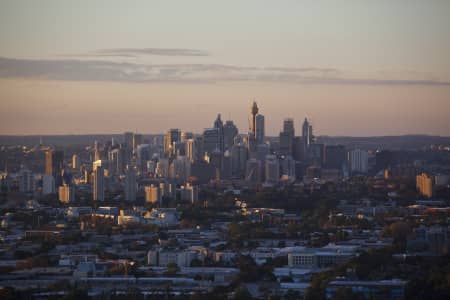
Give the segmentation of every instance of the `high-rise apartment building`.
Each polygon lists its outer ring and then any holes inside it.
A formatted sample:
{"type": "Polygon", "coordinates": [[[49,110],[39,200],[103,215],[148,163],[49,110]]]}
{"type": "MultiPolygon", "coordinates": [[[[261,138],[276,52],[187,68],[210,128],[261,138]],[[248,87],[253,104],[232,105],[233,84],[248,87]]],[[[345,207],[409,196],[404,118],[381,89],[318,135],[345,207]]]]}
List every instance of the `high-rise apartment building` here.
{"type": "Polygon", "coordinates": [[[360,173],[364,174],[368,172],[368,152],[364,150],[356,149],[349,152],[349,157],[350,171],[353,173],[360,173]]]}
{"type": "Polygon", "coordinates": [[[73,186],[66,184],[64,184],[58,188],[58,195],[59,201],[67,204],[73,202],[75,199],[75,191],[73,186]]]}
{"type": "Polygon", "coordinates": [[[416,187],[419,193],[423,196],[429,198],[433,197],[433,179],[431,175],[424,173],[422,173],[416,176],[416,187]]]}
{"type": "Polygon", "coordinates": [[[152,184],[153,185],[147,186],[146,185],[144,189],[145,191],[145,200],[147,203],[160,204],[162,203],[162,195],[161,190],[159,187],[152,184]]]}

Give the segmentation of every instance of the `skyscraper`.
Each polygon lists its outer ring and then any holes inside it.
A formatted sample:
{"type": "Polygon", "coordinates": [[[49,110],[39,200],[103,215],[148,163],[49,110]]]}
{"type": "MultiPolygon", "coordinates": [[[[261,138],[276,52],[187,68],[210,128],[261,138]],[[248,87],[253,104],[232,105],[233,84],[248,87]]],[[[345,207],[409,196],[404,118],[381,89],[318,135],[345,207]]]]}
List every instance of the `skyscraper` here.
{"type": "Polygon", "coordinates": [[[293,147],[295,134],[294,123],[293,119],[289,118],[288,118],[284,120],[283,125],[283,130],[280,134],[279,138],[280,150],[280,154],[283,155],[292,155],[293,153],[293,147]]]}
{"type": "Polygon", "coordinates": [[[164,138],[164,154],[168,157],[170,157],[174,155],[176,153],[173,153],[173,143],[181,141],[181,133],[179,129],[169,129],[164,138]]]}
{"type": "Polygon", "coordinates": [[[133,145],[133,133],[131,132],[125,132],[124,135],[124,143],[126,148],[131,149],[132,149],[133,145]]]}
{"type": "Polygon", "coordinates": [[[238,134],[238,129],[233,122],[234,121],[228,120],[227,120],[223,127],[224,141],[224,149],[229,151],[234,144],[234,139],[238,134]]]}
{"type": "Polygon", "coordinates": [[[162,193],[159,187],[152,184],[153,185],[147,186],[145,186],[145,200],[147,203],[160,204],[161,204],[162,200],[162,193]]]}
{"type": "Polygon", "coordinates": [[[193,139],[194,138],[194,134],[191,132],[182,131],[181,134],[181,142],[185,142],[190,139],[193,139]]]}
{"type": "Polygon", "coordinates": [[[252,158],[247,161],[246,165],[246,169],[245,180],[252,183],[256,184],[261,183],[261,163],[259,160],[252,158]]]}
{"type": "Polygon", "coordinates": [[[75,198],[75,194],[74,187],[70,185],[67,184],[61,185],[58,190],[58,195],[59,201],[63,202],[64,203],[68,203],[73,202],[75,198]]]}
{"type": "Polygon", "coordinates": [[[349,155],[350,171],[353,173],[363,173],[363,174],[368,172],[368,152],[364,150],[356,149],[351,151],[350,151],[349,155]]]}
{"type": "Polygon", "coordinates": [[[33,185],[34,185],[33,178],[33,173],[28,169],[23,166],[21,166],[21,168],[18,173],[18,177],[19,191],[24,193],[31,192],[32,192],[34,188],[33,185]]]}
{"type": "Polygon", "coordinates": [[[263,143],[265,138],[265,119],[263,115],[259,114],[256,115],[255,124],[255,137],[257,145],[263,143]]]}
{"type": "Polygon", "coordinates": [[[256,115],[257,115],[259,110],[256,102],[254,101],[251,107],[250,107],[249,126],[249,135],[253,135],[253,136],[256,140],[256,115]]]}
{"type": "Polygon", "coordinates": [[[134,169],[135,168],[129,167],[127,170],[125,178],[124,191],[125,200],[128,201],[132,202],[136,201],[136,173],[134,169]]]}
{"type": "Polygon", "coordinates": [[[93,171],[92,175],[93,185],[93,200],[96,201],[104,201],[104,169],[102,165],[101,166],[101,161],[95,161],[93,165],[93,171]]]}
{"type": "Polygon", "coordinates": [[[231,150],[232,168],[232,173],[233,177],[237,178],[241,178],[245,175],[246,165],[247,160],[248,156],[247,148],[241,143],[238,143],[233,146],[231,150]]]}
{"type": "Polygon", "coordinates": [[[206,153],[210,154],[216,149],[220,149],[221,138],[220,137],[220,129],[216,128],[209,128],[204,130],[203,135],[203,151],[204,155],[206,153]]]}
{"type": "Polygon", "coordinates": [[[142,142],[142,135],[137,133],[134,133],[133,135],[132,144],[133,152],[135,152],[137,148],[140,144],[142,144],[143,140],[142,142]]]}
{"type": "Polygon", "coordinates": [[[266,156],[265,167],[265,179],[266,183],[273,184],[274,184],[278,183],[280,176],[280,167],[278,159],[275,155],[268,155],[266,156]]]}
{"type": "Polygon", "coordinates": [[[223,132],[224,127],[223,123],[221,119],[221,115],[219,113],[215,121],[214,122],[214,129],[215,127],[218,131],[219,139],[219,146],[218,148],[221,152],[222,154],[224,151],[224,130],[223,132]]]}
{"type": "Polygon", "coordinates": [[[123,173],[124,163],[124,149],[121,149],[117,148],[108,152],[109,170],[111,172],[116,175],[119,175],[123,173]]]}
{"type": "Polygon", "coordinates": [[[345,146],[341,145],[327,145],[325,149],[325,167],[329,169],[337,169],[341,170],[344,165],[346,162],[347,158],[347,154],[345,146]]]}
{"type": "Polygon", "coordinates": [[[312,125],[308,122],[307,118],[305,118],[302,128],[302,137],[304,142],[305,148],[306,151],[308,149],[310,144],[312,144],[314,139],[313,134],[313,130],[312,125]]]}
{"type": "Polygon", "coordinates": [[[64,160],[64,153],[63,151],[55,150],[47,150],[45,156],[45,174],[47,175],[51,175],[55,177],[59,174],[61,170],[64,166],[63,162],[64,160]]]}
{"type": "Polygon", "coordinates": [[[425,197],[430,198],[433,196],[433,177],[426,173],[422,173],[416,176],[416,187],[418,191],[421,195],[425,197]]]}
{"type": "Polygon", "coordinates": [[[79,169],[81,165],[81,161],[79,156],[76,154],[75,153],[72,157],[72,168],[75,169],[79,169]]]}

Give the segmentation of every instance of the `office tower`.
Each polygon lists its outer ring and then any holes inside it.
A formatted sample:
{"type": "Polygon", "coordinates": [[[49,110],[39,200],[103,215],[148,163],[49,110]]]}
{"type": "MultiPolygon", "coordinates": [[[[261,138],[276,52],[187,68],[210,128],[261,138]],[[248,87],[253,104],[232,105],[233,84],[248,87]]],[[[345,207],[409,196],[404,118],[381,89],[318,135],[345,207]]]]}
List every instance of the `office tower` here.
{"type": "Polygon", "coordinates": [[[51,175],[43,175],[42,179],[43,183],[43,187],[42,191],[43,195],[53,194],[56,192],[55,187],[55,181],[53,176],[51,175]]]}
{"type": "Polygon", "coordinates": [[[279,154],[282,155],[287,155],[291,154],[292,148],[292,142],[290,134],[286,132],[282,131],[279,135],[279,154]]]}
{"type": "Polygon", "coordinates": [[[150,145],[146,144],[142,144],[136,147],[136,166],[140,172],[144,172],[145,170],[147,161],[151,159],[151,154],[150,149],[151,151],[150,145]]]}
{"type": "Polygon", "coordinates": [[[265,135],[265,119],[263,115],[259,114],[257,114],[255,118],[255,138],[257,146],[259,144],[260,144],[264,143],[265,135]]]}
{"type": "Polygon", "coordinates": [[[153,185],[148,186],[145,186],[145,201],[148,203],[157,204],[161,205],[162,201],[162,193],[160,188],[159,187],[152,184],[153,185]]]}
{"type": "Polygon", "coordinates": [[[266,156],[270,154],[270,146],[267,144],[260,144],[257,146],[256,153],[256,159],[260,160],[263,164],[265,162],[266,156]]]}
{"type": "Polygon", "coordinates": [[[422,173],[416,176],[416,187],[421,196],[428,197],[426,198],[431,198],[433,195],[433,179],[431,175],[424,173],[422,173]]]}
{"type": "Polygon", "coordinates": [[[47,150],[45,156],[45,174],[54,176],[55,179],[58,174],[60,174],[61,170],[64,166],[64,153],[63,151],[55,150],[47,150]]]}
{"type": "Polygon", "coordinates": [[[157,177],[164,178],[168,178],[169,176],[169,159],[165,158],[159,158],[158,162],[157,163],[155,172],[156,172],[157,177]]]}
{"type": "Polygon", "coordinates": [[[280,167],[278,159],[275,155],[268,155],[267,157],[266,155],[265,166],[265,182],[271,184],[277,184],[280,178],[280,167]]]}
{"type": "Polygon", "coordinates": [[[279,151],[281,155],[292,155],[293,153],[293,146],[295,134],[294,123],[293,119],[289,118],[288,118],[284,120],[283,125],[283,130],[284,131],[280,132],[279,139],[279,143],[280,147],[279,151]]]}
{"type": "Polygon", "coordinates": [[[79,169],[81,165],[81,161],[79,156],[76,154],[75,153],[72,157],[72,168],[75,169],[79,169]]]}
{"type": "Polygon", "coordinates": [[[227,180],[232,178],[232,159],[231,152],[228,150],[226,150],[223,156],[222,165],[222,169],[221,178],[227,180]]]}
{"type": "Polygon", "coordinates": [[[190,175],[190,163],[186,156],[180,156],[175,159],[174,159],[170,165],[169,170],[169,178],[175,179],[178,181],[186,181],[190,175]]]}
{"type": "Polygon", "coordinates": [[[102,158],[100,156],[98,141],[94,141],[94,156],[93,161],[101,160],[102,158]]]}
{"type": "Polygon", "coordinates": [[[208,155],[208,160],[209,164],[213,166],[215,169],[219,169],[219,171],[222,167],[222,152],[218,149],[216,148],[213,152],[208,155]]]}
{"type": "Polygon", "coordinates": [[[143,143],[142,139],[142,135],[137,133],[134,133],[133,136],[132,142],[132,146],[133,152],[135,152],[138,146],[142,144],[143,143]]]}
{"type": "Polygon", "coordinates": [[[136,173],[133,167],[128,167],[127,171],[125,176],[124,191],[125,200],[133,202],[136,201],[136,189],[137,191],[136,182],[136,173]]]}
{"type": "Polygon", "coordinates": [[[388,168],[393,166],[396,162],[396,157],[395,152],[388,150],[382,150],[376,152],[375,157],[376,163],[375,168],[377,172],[388,168]]]}
{"type": "Polygon", "coordinates": [[[102,166],[101,161],[95,161],[93,165],[92,182],[93,180],[93,200],[96,201],[104,201],[104,167],[102,166]]]}
{"type": "Polygon", "coordinates": [[[165,156],[170,157],[174,156],[173,150],[172,150],[174,141],[175,142],[177,142],[181,141],[181,133],[179,129],[170,129],[166,134],[164,138],[164,152],[165,156]]]}
{"type": "Polygon", "coordinates": [[[174,157],[181,156],[185,156],[186,154],[186,142],[178,141],[180,142],[174,142],[172,146],[172,152],[174,157]]]}
{"type": "Polygon", "coordinates": [[[246,167],[246,163],[248,158],[248,152],[246,147],[241,143],[238,143],[233,146],[231,150],[232,168],[232,173],[233,177],[238,178],[242,178],[245,174],[246,167]]]}
{"type": "Polygon", "coordinates": [[[234,140],[235,138],[238,134],[238,129],[233,122],[234,121],[229,120],[227,121],[226,121],[223,127],[224,141],[224,149],[229,151],[234,144],[234,140]]]}
{"type": "Polygon", "coordinates": [[[311,163],[316,166],[320,167],[324,164],[325,156],[325,145],[323,144],[314,143],[309,145],[309,149],[307,149],[308,153],[308,158],[311,163]]]}
{"type": "Polygon", "coordinates": [[[75,194],[74,187],[70,185],[67,184],[61,185],[58,190],[58,197],[59,201],[67,204],[73,202],[75,199],[75,194]]]}
{"type": "Polygon", "coordinates": [[[34,188],[34,181],[32,172],[28,169],[22,166],[21,167],[18,173],[18,179],[19,191],[23,193],[25,193],[32,192],[34,188]]]}
{"type": "Polygon", "coordinates": [[[285,177],[290,180],[295,180],[296,176],[296,161],[290,156],[286,156],[280,160],[280,164],[281,174],[282,177],[285,177]]]}
{"type": "Polygon", "coordinates": [[[221,152],[222,154],[224,151],[224,134],[223,127],[224,127],[223,123],[221,119],[221,115],[219,113],[215,121],[214,122],[214,126],[212,126],[218,130],[219,140],[219,146],[218,148],[221,152]]]}
{"type": "Polygon", "coordinates": [[[193,204],[197,201],[198,201],[198,188],[197,186],[193,186],[188,183],[184,186],[181,186],[180,193],[180,197],[181,201],[184,201],[189,202],[193,204]]]}
{"type": "Polygon", "coordinates": [[[215,168],[207,162],[203,160],[199,161],[197,161],[191,164],[191,177],[193,181],[200,184],[204,184],[208,183],[212,180],[217,176],[215,168]]]}
{"type": "Polygon", "coordinates": [[[70,184],[68,185],[72,184],[72,177],[73,177],[71,173],[66,169],[63,169],[61,172],[62,184],[70,184]]]}
{"type": "Polygon", "coordinates": [[[368,172],[368,152],[364,150],[356,149],[351,151],[350,151],[349,155],[350,171],[353,173],[360,173],[364,174],[368,172]]]}
{"type": "Polygon", "coordinates": [[[111,173],[112,171],[112,174],[117,175],[123,174],[124,167],[125,163],[124,164],[125,149],[117,148],[108,152],[108,156],[109,166],[108,168],[111,173]]]}
{"type": "Polygon", "coordinates": [[[125,148],[130,149],[134,148],[133,147],[133,135],[135,135],[131,132],[125,132],[124,135],[124,142],[125,148]]]}
{"type": "Polygon", "coordinates": [[[155,177],[155,172],[157,161],[154,159],[147,161],[147,165],[146,168],[147,172],[150,176],[151,177],[155,177]]]}
{"type": "Polygon", "coordinates": [[[211,154],[215,149],[219,149],[220,151],[220,144],[221,140],[220,136],[220,132],[218,128],[208,128],[210,129],[205,129],[203,133],[203,144],[202,149],[203,147],[203,154],[208,153],[206,154],[211,154]]]}
{"type": "Polygon", "coordinates": [[[283,132],[286,132],[289,133],[293,138],[295,135],[294,120],[291,118],[285,118],[283,122],[283,132]]]}
{"type": "Polygon", "coordinates": [[[305,118],[302,128],[302,137],[304,144],[305,152],[314,141],[313,130],[313,129],[312,125],[308,122],[307,118],[305,118]]]}
{"type": "Polygon", "coordinates": [[[251,183],[256,184],[261,183],[261,163],[259,160],[252,158],[253,159],[249,159],[246,163],[246,169],[245,180],[251,183]]]}
{"type": "Polygon", "coordinates": [[[306,160],[306,154],[304,151],[304,145],[303,138],[301,137],[294,137],[293,144],[293,151],[292,155],[294,159],[294,160],[299,161],[306,160]]]}
{"type": "Polygon", "coordinates": [[[194,139],[188,139],[185,143],[185,152],[186,156],[189,160],[191,163],[199,160],[199,158],[200,154],[198,153],[199,149],[198,140],[194,139]]]}
{"type": "Polygon", "coordinates": [[[347,160],[347,152],[345,146],[341,145],[327,145],[325,149],[325,167],[329,169],[337,169],[342,170],[342,169],[345,164],[347,160]]]}
{"type": "Polygon", "coordinates": [[[160,182],[159,186],[161,194],[161,197],[171,198],[175,198],[176,196],[176,183],[169,181],[163,181],[165,182],[160,182]]]}
{"type": "Polygon", "coordinates": [[[185,142],[190,139],[193,139],[194,138],[194,134],[191,132],[182,131],[181,134],[181,136],[180,141],[184,143],[185,142]]]}
{"type": "Polygon", "coordinates": [[[189,160],[190,162],[194,162],[195,160],[195,152],[196,148],[195,141],[194,139],[188,139],[187,141],[186,139],[185,145],[186,149],[185,150],[186,156],[189,160]]]}

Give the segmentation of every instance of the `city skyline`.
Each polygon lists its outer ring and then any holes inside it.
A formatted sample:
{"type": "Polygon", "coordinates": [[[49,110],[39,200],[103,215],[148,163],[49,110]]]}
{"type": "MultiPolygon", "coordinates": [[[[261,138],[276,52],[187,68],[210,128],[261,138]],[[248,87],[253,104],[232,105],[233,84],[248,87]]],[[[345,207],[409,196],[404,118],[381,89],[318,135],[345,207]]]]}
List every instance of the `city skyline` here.
{"type": "Polygon", "coordinates": [[[105,4],[101,1],[81,2],[62,4],[57,1],[41,1],[39,5],[25,1],[5,1],[0,4],[0,104],[1,134],[13,135],[118,133],[129,130],[157,134],[171,127],[185,128],[200,133],[217,113],[222,113],[224,119],[233,119],[242,133],[247,127],[247,103],[256,100],[265,109],[267,134],[273,136],[279,133],[284,118],[293,118],[297,127],[305,116],[313,120],[319,135],[373,136],[415,134],[450,136],[450,125],[447,121],[450,110],[450,61],[447,56],[450,51],[450,20],[447,16],[450,3],[445,1],[407,1],[364,3],[349,0],[345,5],[323,1],[289,1],[289,5],[270,3],[261,4],[257,1],[216,3],[201,0],[195,5],[184,3],[172,4],[155,1],[137,1],[134,6],[124,1],[105,4]]]}

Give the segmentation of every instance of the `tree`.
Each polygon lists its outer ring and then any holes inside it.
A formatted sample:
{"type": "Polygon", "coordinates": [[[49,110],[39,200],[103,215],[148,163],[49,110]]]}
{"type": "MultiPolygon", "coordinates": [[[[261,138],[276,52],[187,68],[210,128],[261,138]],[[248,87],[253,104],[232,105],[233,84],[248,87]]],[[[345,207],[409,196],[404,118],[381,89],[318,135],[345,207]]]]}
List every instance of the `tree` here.
{"type": "Polygon", "coordinates": [[[248,290],[245,286],[240,286],[234,290],[234,300],[249,300],[253,299],[252,296],[248,290]]]}
{"type": "Polygon", "coordinates": [[[334,294],[332,299],[335,300],[365,300],[365,298],[363,294],[352,292],[354,291],[350,288],[344,287],[346,288],[343,287],[339,288],[338,288],[334,294]]]}

